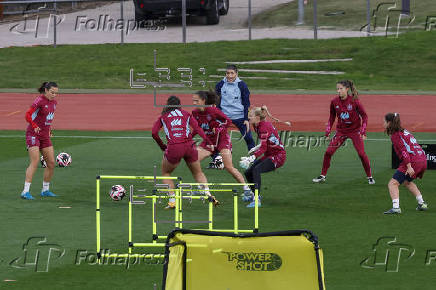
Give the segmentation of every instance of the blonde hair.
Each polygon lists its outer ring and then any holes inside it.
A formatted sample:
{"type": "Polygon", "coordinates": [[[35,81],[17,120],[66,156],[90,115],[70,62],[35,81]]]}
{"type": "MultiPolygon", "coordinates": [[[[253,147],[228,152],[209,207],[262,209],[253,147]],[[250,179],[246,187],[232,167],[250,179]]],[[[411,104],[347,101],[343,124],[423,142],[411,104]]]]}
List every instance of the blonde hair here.
{"type": "MultiPolygon", "coordinates": [[[[260,107],[255,107],[251,109],[254,113],[255,116],[259,116],[260,120],[265,120],[267,116],[277,122],[282,122],[278,119],[272,116],[272,115],[269,111],[266,105],[264,105],[260,107]]],[[[283,122],[289,126],[291,126],[291,123],[288,121],[284,122],[283,122]]]]}

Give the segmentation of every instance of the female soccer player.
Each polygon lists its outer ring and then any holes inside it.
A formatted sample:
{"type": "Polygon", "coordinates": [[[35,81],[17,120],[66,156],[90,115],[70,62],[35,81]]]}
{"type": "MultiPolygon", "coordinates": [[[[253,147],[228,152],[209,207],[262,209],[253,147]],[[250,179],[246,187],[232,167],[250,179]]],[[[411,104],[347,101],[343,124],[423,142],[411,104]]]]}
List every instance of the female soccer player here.
{"type": "MultiPolygon", "coordinates": [[[[213,146],[202,130],[198,125],[197,121],[193,118],[190,113],[181,109],[181,103],[179,98],[175,96],[170,96],[167,101],[167,107],[164,108],[161,115],[155,123],[152,129],[152,136],[164,153],[162,161],[162,176],[170,176],[172,172],[176,169],[183,157],[194,178],[199,183],[208,183],[207,179],[201,169],[198,159],[198,152],[192,139],[198,133],[208,145],[213,146]],[[167,145],[164,144],[158,134],[163,126],[167,140],[167,145]]],[[[215,205],[220,204],[210,193],[207,186],[204,186],[205,193],[208,197],[208,200],[215,205]]],[[[175,198],[170,198],[168,204],[167,209],[171,209],[175,208],[175,198]]],[[[170,180],[163,180],[172,190],[175,184],[170,180]]],[[[175,194],[170,192],[170,196],[175,194]]]]}
{"type": "MultiPolygon", "coordinates": [[[[214,92],[209,91],[199,91],[193,95],[193,105],[204,106],[208,105],[211,107],[201,107],[193,110],[192,114],[199,124],[214,146],[215,151],[212,152],[205,141],[198,146],[199,158],[200,161],[213,154],[221,153],[224,167],[234,178],[238,183],[246,183],[241,173],[233,166],[232,159],[232,144],[227,129],[232,123],[232,122],[222,111],[215,107],[218,97],[214,92]]],[[[244,193],[248,195],[252,192],[248,186],[244,186],[244,193]]]]}
{"type": "Polygon", "coordinates": [[[29,200],[33,200],[34,198],[30,193],[30,187],[32,180],[34,174],[40,161],[40,152],[42,153],[43,157],[47,164],[46,168],[44,169],[43,182],[43,187],[40,195],[43,197],[53,197],[57,196],[48,189],[54,172],[54,166],[55,162],[54,155],[54,150],[50,139],[51,135],[51,125],[54,118],[54,113],[56,108],[57,102],[55,99],[58,93],[58,85],[53,82],[43,82],[38,91],[41,95],[36,98],[30,108],[25,115],[25,119],[29,124],[26,131],[26,142],[28,153],[29,153],[30,163],[26,171],[25,182],[23,191],[21,194],[21,198],[29,200]]]}
{"type": "Polygon", "coordinates": [[[337,115],[338,121],[335,135],[333,136],[325,153],[321,175],[312,180],[316,183],[325,182],[327,171],[330,166],[330,162],[331,158],[338,148],[349,138],[351,139],[356,150],[360,158],[368,179],[368,184],[375,184],[375,180],[372,176],[370,162],[365,152],[363,139],[364,141],[366,138],[366,130],[368,117],[363,107],[358,98],[358,93],[352,81],[348,80],[344,80],[337,83],[337,90],[338,96],[331,101],[330,110],[330,118],[329,118],[326,130],[325,135],[328,138],[337,115]]]}
{"type": "MultiPolygon", "coordinates": [[[[264,173],[272,171],[282,166],[286,160],[286,152],[278,133],[271,123],[265,120],[267,115],[272,117],[265,105],[261,107],[257,107],[249,111],[249,122],[252,125],[260,140],[260,144],[249,151],[249,157],[242,157],[241,159],[240,166],[246,170],[245,175],[249,183],[255,183],[259,191],[261,187],[261,173],[264,173]],[[259,159],[255,159],[261,157],[259,156],[264,155],[259,159]]],[[[254,195],[252,193],[251,196],[244,196],[243,201],[250,201],[247,207],[255,207],[254,195]]],[[[258,205],[261,206],[260,195],[259,197],[258,205]]],[[[252,189],[254,192],[254,187],[252,189]]]]}
{"type": "Polygon", "coordinates": [[[427,205],[424,201],[420,191],[413,181],[416,178],[422,178],[424,173],[427,168],[427,159],[424,151],[410,132],[402,128],[399,113],[389,113],[385,115],[384,122],[385,131],[390,137],[396,153],[401,162],[398,168],[389,182],[388,185],[389,192],[393,203],[393,208],[383,213],[386,214],[400,214],[401,210],[399,204],[399,185],[404,184],[405,187],[415,196],[418,203],[416,210],[420,211],[424,211],[428,209],[427,205]]]}

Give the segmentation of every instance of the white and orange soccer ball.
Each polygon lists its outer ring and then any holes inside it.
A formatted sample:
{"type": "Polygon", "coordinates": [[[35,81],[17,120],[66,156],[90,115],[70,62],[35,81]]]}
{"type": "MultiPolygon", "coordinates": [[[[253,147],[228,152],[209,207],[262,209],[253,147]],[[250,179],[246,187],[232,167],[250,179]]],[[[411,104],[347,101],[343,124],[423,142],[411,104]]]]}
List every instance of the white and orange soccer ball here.
{"type": "Polygon", "coordinates": [[[109,194],[110,196],[113,201],[118,201],[122,200],[125,195],[126,195],[126,191],[124,187],[121,185],[113,185],[109,194]]]}

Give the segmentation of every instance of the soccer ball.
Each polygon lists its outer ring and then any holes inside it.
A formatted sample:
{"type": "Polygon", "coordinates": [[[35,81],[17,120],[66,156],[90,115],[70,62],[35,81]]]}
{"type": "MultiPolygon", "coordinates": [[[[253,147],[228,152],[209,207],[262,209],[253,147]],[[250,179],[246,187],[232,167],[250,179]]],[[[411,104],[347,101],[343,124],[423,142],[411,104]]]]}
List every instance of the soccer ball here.
{"type": "Polygon", "coordinates": [[[115,185],[113,186],[112,187],[110,193],[109,193],[112,200],[114,201],[118,201],[122,200],[126,193],[126,191],[122,185],[115,185]]]}
{"type": "Polygon", "coordinates": [[[215,163],[215,167],[218,169],[224,169],[224,165],[223,161],[222,156],[218,155],[218,157],[217,155],[214,161],[215,163]]]}
{"type": "Polygon", "coordinates": [[[42,167],[45,168],[47,167],[47,165],[46,161],[45,161],[43,156],[41,156],[40,161],[42,167]]]}
{"type": "Polygon", "coordinates": [[[56,158],[56,161],[59,167],[66,167],[70,165],[72,161],[71,157],[68,153],[62,152],[63,153],[59,153],[56,158]]]}

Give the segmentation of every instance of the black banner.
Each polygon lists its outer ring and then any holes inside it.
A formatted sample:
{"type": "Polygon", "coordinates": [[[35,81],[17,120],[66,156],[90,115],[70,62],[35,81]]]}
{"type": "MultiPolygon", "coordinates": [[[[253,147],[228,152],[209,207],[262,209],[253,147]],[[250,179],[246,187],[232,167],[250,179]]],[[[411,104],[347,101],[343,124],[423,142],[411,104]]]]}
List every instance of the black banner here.
{"type": "MultiPolygon", "coordinates": [[[[427,160],[427,169],[432,170],[436,170],[436,144],[420,144],[421,148],[422,147],[426,154],[427,160]]],[[[392,169],[397,169],[400,163],[400,161],[395,151],[393,145],[392,148],[392,169]]]]}

